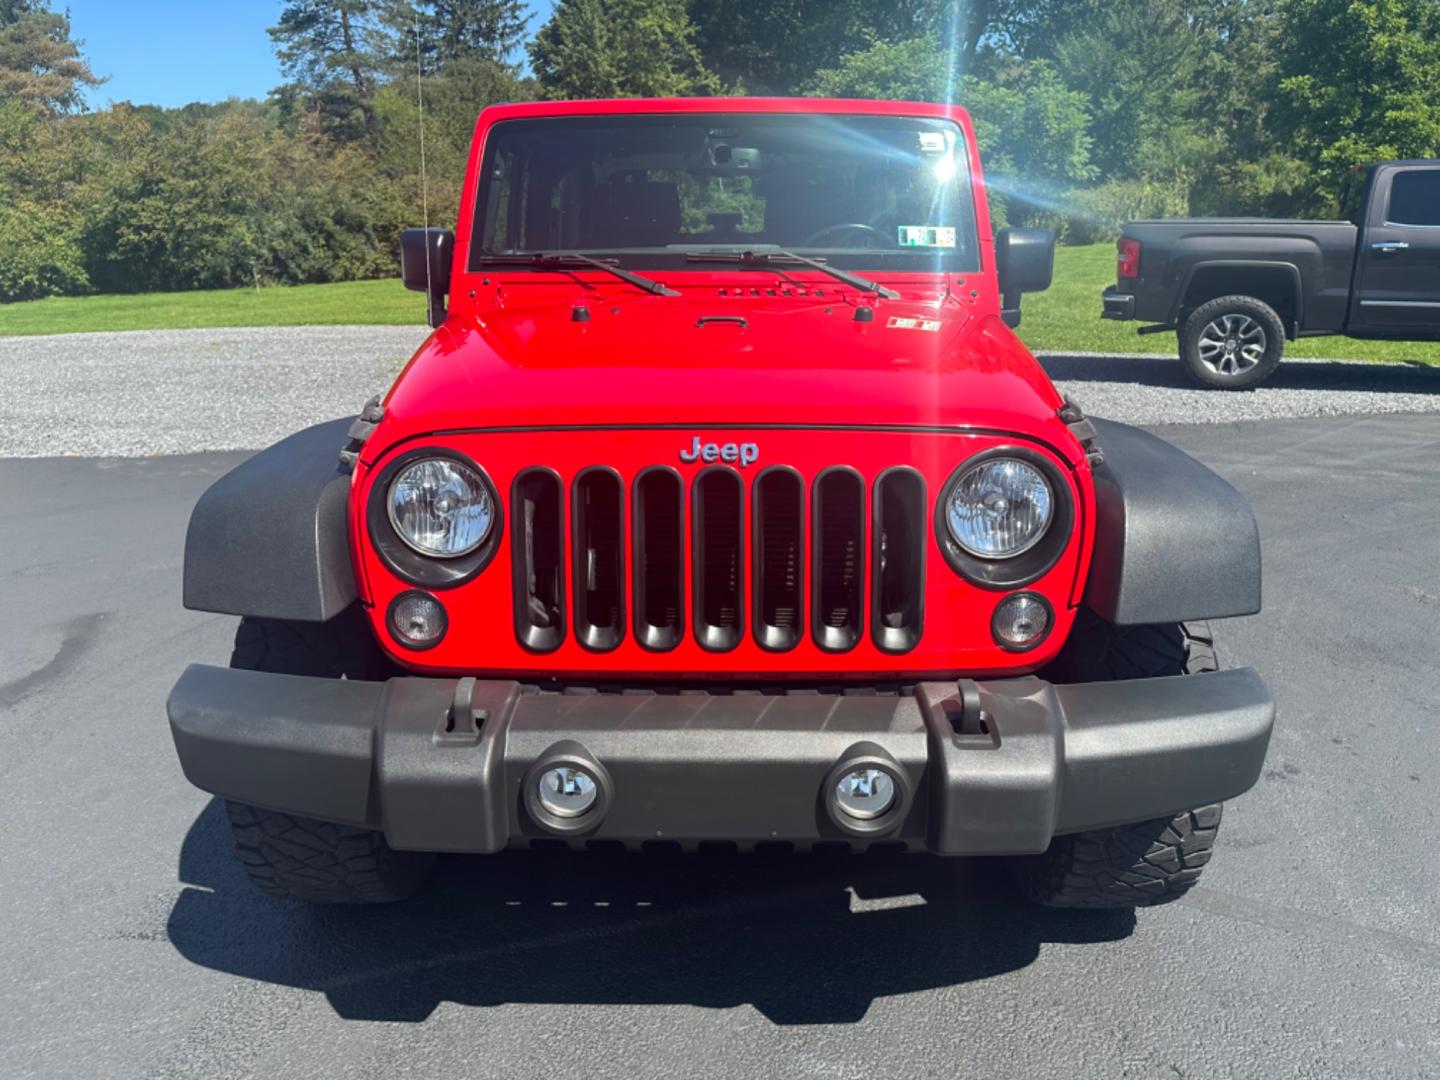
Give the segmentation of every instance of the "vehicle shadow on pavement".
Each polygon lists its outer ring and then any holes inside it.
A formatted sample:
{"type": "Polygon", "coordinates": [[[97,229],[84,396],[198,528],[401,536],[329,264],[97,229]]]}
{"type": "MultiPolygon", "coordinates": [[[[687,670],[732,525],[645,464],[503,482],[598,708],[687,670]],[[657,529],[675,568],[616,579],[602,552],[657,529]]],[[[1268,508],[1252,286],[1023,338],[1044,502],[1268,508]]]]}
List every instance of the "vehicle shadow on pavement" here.
{"type": "Polygon", "coordinates": [[[167,920],[168,940],[191,962],[246,978],[321,991],[342,1018],[421,1022],[444,1000],[477,1007],[519,1003],[751,1005],[775,1024],[849,1023],[861,1020],[877,997],[967,983],[1025,967],[1045,942],[1081,943],[1122,939],[1135,929],[1133,912],[1052,912],[1022,903],[1000,866],[991,860],[944,860],[922,855],[767,856],[534,852],[443,859],[425,893],[403,904],[375,907],[315,908],[268,899],[251,886],[233,857],[222,805],[213,800],[190,828],[179,859],[182,890],[167,920]]]}
{"type": "MultiPolygon", "coordinates": [[[[1276,389],[1322,391],[1368,391],[1380,393],[1440,393],[1440,367],[1414,362],[1347,364],[1299,359],[1286,359],[1264,383],[1260,390],[1276,389]]],[[[1044,355],[1038,360],[1052,380],[1082,382],[1112,382],[1213,393],[1198,386],[1190,379],[1177,359],[1162,356],[1146,357],[1044,355]]]]}

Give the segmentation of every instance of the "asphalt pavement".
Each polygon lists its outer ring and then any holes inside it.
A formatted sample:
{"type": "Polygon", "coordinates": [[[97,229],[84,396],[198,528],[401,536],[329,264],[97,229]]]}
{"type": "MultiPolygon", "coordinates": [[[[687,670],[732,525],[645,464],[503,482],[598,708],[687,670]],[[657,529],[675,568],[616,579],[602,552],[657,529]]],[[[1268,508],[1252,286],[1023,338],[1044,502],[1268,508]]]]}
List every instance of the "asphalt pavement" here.
{"type": "Polygon", "coordinates": [[[1224,662],[1255,665],[1271,683],[1281,712],[1259,786],[1227,807],[1216,859],[1184,902],[1134,915],[1049,912],[1021,905],[994,864],[909,858],[687,860],[516,855],[447,860],[426,895],[394,908],[317,910],[274,902],[250,888],[233,860],[219,807],[181,777],[163,715],[165,693],[188,661],[224,662],[236,620],[183,611],[178,600],[184,526],[195,497],[243,454],[0,461],[0,613],[0,1076],[9,1077],[1051,1077],[1420,1077],[1440,1074],[1440,846],[1437,835],[1440,584],[1440,414],[1328,418],[1156,428],[1236,483],[1257,508],[1266,552],[1265,612],[1217,626],[1224,662]]]}

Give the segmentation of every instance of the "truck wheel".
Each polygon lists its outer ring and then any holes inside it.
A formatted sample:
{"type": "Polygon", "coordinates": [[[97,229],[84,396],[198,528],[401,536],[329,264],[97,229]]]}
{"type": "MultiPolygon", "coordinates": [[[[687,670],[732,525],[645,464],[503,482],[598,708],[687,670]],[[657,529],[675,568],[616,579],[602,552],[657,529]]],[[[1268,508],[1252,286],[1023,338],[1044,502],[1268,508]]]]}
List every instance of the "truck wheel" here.
{"type": "MultiPolygon", "coordinates": [[[[1055,837],[1044,854],[1011,859],[1011,867],[1025,895],[1033,901],[1051,907],[1128,908],[1166,903],[1179,898],[1192,887],[1211,854],[1221,816],[1221,804],[1211,804],[1164,818],[1055,837]]],[[[1054,682],[1079,682],[1199,674],[1219,670],[1212,636],[1204,622],[1116,628],[1083,609],[1064,650],[1043,674],[1054,682]]]]}
{"type": "MultiPolygon", "coordinates": [[[[434,862],[433,854],[391,850],[382,832],[320,821],[227,801],[225,805],[237,856],[251,880],[260,890],[275,898],[314,903],[375,903],[401,900],[415,893],[424,883],[434,862]]],[[[385,677],[394,670],[374,642],[359,607],[353,607],[324,624],[250,618],[241,619],[230,664],[232,668],[318,677],[376,679],[385,677]]]]}
{"type": "Polygon", "coordinates": [[[1193,379],[1205,387],[1225,389],[1245,389],[1257,386],[1269,377],[1281,360],[1285,341],[1284,325],[1275,310],[1261,300],[1248,296],[1232,295],[1211,300],[1192,311],[1181,325],[1178,336],[1180,358],[1193,379]]]}

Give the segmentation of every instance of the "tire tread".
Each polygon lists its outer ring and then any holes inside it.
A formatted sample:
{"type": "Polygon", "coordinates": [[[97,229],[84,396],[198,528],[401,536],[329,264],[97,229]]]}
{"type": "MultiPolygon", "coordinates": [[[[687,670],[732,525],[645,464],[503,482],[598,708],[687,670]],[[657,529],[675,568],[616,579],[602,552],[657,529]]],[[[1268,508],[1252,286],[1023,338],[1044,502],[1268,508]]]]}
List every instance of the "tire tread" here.
{"type": "MultiPolygon", "coordinates": [[[[1221,803],[1191,809],[1173,816],[1054,837],[1045,853],[1009,860],[1024,894],[1033,901],[1053,908],[1128,908],[1164,904],[1182,897],[1194,884],[1211,857],[1222,813],[1221,803]]],[[[1069,683],[1200,675],[1220,669],[1213,633],[1205,622],[1116,627],[1083,608],[1061,653],[1042,674],[1052,682],[1069,683]]]]}
{"type": "MultiPolygon", "coordinates": [[[[393,850],[379,831],[306,818],[226,800],[225,808],[238,860],[255,886],[273,898],[314,903],[382,903],[405,899],[422,886],[435,859],[432,854],[393,850]]],[[[376,645],[362,613],[354,607],[327,623],[319,624],[246,617],[238,628],[230,664],[231,668],[326,678],[381,679],[395,670],[376,645]]]]}
{"type": "Polygon", "coordinates": [[[1222,810],[1221,804],[1211,804],[1168,818],[1056,837],[1046,855],[1020,860],[1020,883],[1029,899],[1051,907],[1098,908],[1153,906],[1177,900],[1193,887],[1212,854],[1222,810]]]}

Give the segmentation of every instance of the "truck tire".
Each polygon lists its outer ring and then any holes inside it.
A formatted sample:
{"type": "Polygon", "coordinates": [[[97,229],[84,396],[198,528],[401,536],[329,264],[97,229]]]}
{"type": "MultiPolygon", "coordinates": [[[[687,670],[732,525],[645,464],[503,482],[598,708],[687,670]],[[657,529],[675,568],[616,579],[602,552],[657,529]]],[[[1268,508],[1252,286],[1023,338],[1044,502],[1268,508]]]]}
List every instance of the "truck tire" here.
{"type": "MultiPolygon", "coordinates": [[[[225,807],[238,858],[254,886],[273,898],[312,903],[376,903],[398,901],[415,893],[426,880],[435,860],[433,854],[391,850],[382,832],[316,820],[227,801],[225,807]]],[[[318,677],[376,679],[388,676],[393,668],[375,644],[359,607],[352,607],[332,621],[321,624],[250,618],[241,619],[230,664],[232,668],[318,677]]]]}
{"type": "MultiPolygon", "coordinates": [[[[1179,898],[1192,887],[1211,855],[1221,817],[1222,804],[1211,804],[1168,817],[1055,837],[1046,853],[1009,860],[1023,892],[1033,902],[1052,907],[1116,909],[1159,905],[1179,898]]],[[[1116,628],[1083,609],[1064,651],[1043,674],[1057,683],[1201,674],[1219,670],[1213,640],[1206,623],[1191,623],[1116,628]]]]}
{"type": "Polygon", "coordinates": [[[1280,363],[1285,343],[1284,324],[1274,309],[1256,297],[1232,295],[1212,299],[1193,310],[1183,322],[1178,333],[1179,356],[1191,378],[1204,387],[1236,390],[1253,388],[1266,380],[1280,363]]]}

